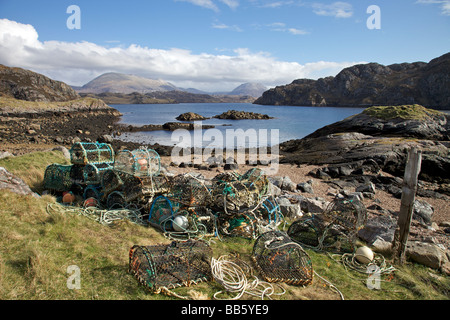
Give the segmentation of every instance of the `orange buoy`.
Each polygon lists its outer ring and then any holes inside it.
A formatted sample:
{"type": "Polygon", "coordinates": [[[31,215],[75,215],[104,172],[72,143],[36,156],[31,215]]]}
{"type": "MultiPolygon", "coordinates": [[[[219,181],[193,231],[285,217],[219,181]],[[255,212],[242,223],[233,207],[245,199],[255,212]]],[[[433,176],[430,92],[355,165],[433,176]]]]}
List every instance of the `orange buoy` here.
{"type": "Polygon", "coordinates": [[[98,203],[97,199],[96,198],[90,197],[85,200],[83,205],[85,206],[83,207],[96,207],[98,203]]]}
{"type": "Polygon", "coordinates": [[[65,192],[64,194],[63,192],[63,197],[62,199],[63,203],[73,203],[75,200],[75,195],[71,192],[65,192]]]}

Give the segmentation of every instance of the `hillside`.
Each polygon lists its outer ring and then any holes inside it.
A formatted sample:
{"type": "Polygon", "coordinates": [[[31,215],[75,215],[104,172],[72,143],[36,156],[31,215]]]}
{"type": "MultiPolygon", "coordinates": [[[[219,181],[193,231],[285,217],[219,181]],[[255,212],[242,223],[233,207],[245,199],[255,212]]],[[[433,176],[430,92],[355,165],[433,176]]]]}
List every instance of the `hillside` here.
{"type": "Polygon", "coordinates": [[[420,62],[396,64],[386,66],[376,63],[360,64],[342,70],[337,76],[322,78],[317,80],[305,79],[298,79],[287,85],[274,88],[267,91],[253,103],[264,105],[324,106],[338,107],[343,106],[358,106],[418,104],[437,109],[450,109],[450,52],[440,57],[432,60],[428,63],[420,62]]]}
{"type": "Polygon", "coordinates": [[[146,94],[147,93],[157,91],[166,91],[177,90],[176,87],[168,82],[162,80],[158,80],[141,77],[135,75],[131,75],[118,73],[105,73],[94,79],[83,86],[76,89],[80,93],[93,93],[97,94],[101,93],[110,92],[128,94],[135,92],[146,94]]]}
{"type": "Polygon", "coordinates": [[[62,82],[53,80],[43,75],[25,69],[8,67],[0,64],[0,96],[5,96],[21,100],[45,102],[64,101],[79,99],[81,97],[70,86],[62,82]]]}
{"type": "Polygon", "coordinates": [[[246,95],[254,97],[260,97],[267,89],[268,88],[264,85],[259,83],[245,83],[237,87],[228,94],[233,95],[246,95]]]}

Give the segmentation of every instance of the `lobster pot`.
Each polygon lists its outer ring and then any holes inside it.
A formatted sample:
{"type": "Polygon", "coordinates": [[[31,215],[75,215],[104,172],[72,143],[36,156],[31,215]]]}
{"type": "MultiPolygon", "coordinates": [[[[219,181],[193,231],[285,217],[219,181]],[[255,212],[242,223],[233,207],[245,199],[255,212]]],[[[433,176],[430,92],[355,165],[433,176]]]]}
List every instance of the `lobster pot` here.
{"type": "Polygon", "coordinates": [[[367,220],[367,211],[363,203],[357,200],[336,199],[330,203],[327,208],[323,213],[327,220],[331,221],[334,225],[350,233],[356,233],[363,227],[367,220]]]}
{"type": "Polygon", "coordinates": [[[188,174],[184,175],[179,175],[174,178],[171,183],[170,198],[188,207],[195,207],[208,206],[212,201],[211,192],[209,188],[206,184],[206,181],[188,174]]]}
{"type": "Polygon", "coordinates": [[[179,209],[179,203],[171,201],[170,199],[165,196],[157,196],[153,201],[150,209],[149,216],[148,220],[150,224],[164,231],[172,230],[172,222],[175,216],[179,209]]]}
{"type": "Polygon", "coordinates": [[[211,212],[211,210],[205,207],[198,207],[194,209],[196,210],[189,210],[193,219],[196,221],[197,227],[205,236],[214,236],[216,233],[216,221],[217,217],[211,212]]]}
{"type": "Polygon", "coordinates": [[[293,240],[299,243],[303,246],[313,248],[317,248],[326,249],[332,247],[334,243],[338,240],[336,235],[332,235],[334,232],[329,232],[328,227],[331,226],[329,222],[325,221],[323,215],[319,214],[320,215],[304,215],[299,219],[292,223],[287,232],[288,236],[293,240]]]}
{"type": "Polygon", "coordinates": [[[140,148],[132,151],[124,150],[119,152],[116,157],[114,165],[114,169],[118,171],[124,172],[135,176],[142,177],[155,176],[160,173],[160,158],[159,154],[155,151],[151,149],[145,148],[140,148]]]}
{"type": "Polygon", "coordinates": [[[101,178],[101,184],[103,191],[106,195],[110,194],[112,192],[121,188],[123,184],[123,181],[121,177],[121,176],[125,175],[119,172],[112,169],[106,169],[101,178]]]}
{"type": "Polygon", "coordinates": [[[293,285],[300,285],[304,286],[310,284],[313,279],[313,270],[312,263],[310,258],[300,245],[292,241],[285,233],[278,231],[269,231],[258,237],[254,245],[252,255],[252,259],[264,280],[270,282],[284,282],[293,285]]]}
{"type": "Polygon", "coordinates": [[[107,163],[112,164],[114,163],[114,152],[110,144],[94,142],[95,143],[82,142],[78,142],[73,144],[70,150],[71,161],[73,165],[74,164],[82,165],[91,164],[107,163]]]}
{"type": "Polygon", "coordinates": [[[100,200],[102,195],[100,186],[92,185],[90,185],[85,188],[83,193],[83,197],[85,200],[89,198],[93,198],[97,200],[100,200]]]}
{"type": "Polygon", "coordinates": [[[94,184],[100,184],[102,180],[102,174],[113,167],[108,163],[100,163],[98,164],[87,164],[84,168],[83,170],[84,182],[89,185],[94,184]]]}
{"type": "Polygon", "coordinates": [[[71,175],[72,169],[72,165],[68,165],[50,164],[46,169],[44,175],[44,188],[51,191],[59,192],[68,191],[71,187],[73,183],[71,175]]]}
{"type": "Polygon", "coordinates": [[[212,205],[216,211],[222,211],[229,215],[236,215],[254,209],[259,205],[260,199],[259,191],[255,186],[255,185],[245,180],[240,181],[240,177],[233,174],[223,173],[225,174],[220,174],[215,177],[212,182],[212,197],[213,201],[212,205]]]}
{"type": "Polygon", "coordinates": [[[210,265],[210,261],[212,257],[212,250],[205,242],[199,241],[189,240],[184,242],[177,242],[175,241],[170,244],[161,244],[150,246],[140,246],[136,245],[131,248],[129,254],[129,272],[137,278],[138,282],[148,288],[151,292],[158,293],[165,289],[173,289],[178,287],[194,285],[203,281],[210,281],[212,277],[210,265]]]}
{"type": "Polygon", "coordinates": [[[269,189],[269,181],[263,170],[262,170],[258,168],[254,168],[247,171],[247,172],[243,174],[240,180],[245,182],[247,186],[250,190],[255,189],[256,189],[258,194],[259,198],[262,198],[268,195],[269,189]]]}

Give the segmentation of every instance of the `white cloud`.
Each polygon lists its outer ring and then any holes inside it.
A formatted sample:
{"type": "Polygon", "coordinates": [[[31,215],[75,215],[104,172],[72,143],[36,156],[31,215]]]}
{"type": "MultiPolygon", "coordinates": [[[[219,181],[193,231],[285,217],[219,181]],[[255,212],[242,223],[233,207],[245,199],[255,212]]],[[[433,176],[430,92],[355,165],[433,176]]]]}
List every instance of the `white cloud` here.
{"type": "Polygon", "coordinates": [[[316,3],[312,4],[313,10],[313,12],[317,14],[317,15],[328,16],[333,16],[337,18],[348,18],[352,16],[353,14],[353,8],[351,4],[346,2],[335,2],[331,4],[316,3]]]}
{"type": "Polygon", "coordinates": [[[166,50],[144,47],[135,44],[128,47],[118,46],[107,47],[88,42],[39,41],[37,32],[33,26],[19,23],[5,19],[0,19],[0,63],[9,66],[20,67],[44,74],[54,79],[63,81],[72,85],[83,85],[97,76],[106,72],[116,72],[144,76],[155,79],[162,79],[183,87],[193,87],[208,91],[220,91],[232,89],[238,85],[247,82],[260,82],[268,86],[272,86],[289,83],[298,78],[315,78],[336,74],[344,68],[357,63],[355,62],[316,62],[303,65],[296,62],[279,61],[268,53],[262,52],[253,52],[245,48],[239,48],[228,54],[213,54],[205,53],[195,54],[188,50],[174,48],[166,50]]]}
{"type": "MultiPolygon", "coordinates": [[[[219,11],[219,9],[215,2],[211,0],[176,0],[174,1],[184,2],[188,2],[194,5],[195,5],[209,9],[210,9],[217,12],[219,11]]],[[[219,1],[227,6],[232,9],[236,9],[239,5],[239,1],[237,0],[219,0],[219,1]]]]}
{"type": "Polygon", "coordinates": [[[184,2],[188,2],[195,5],[209,9],[211,9],[215,11],[219,11],[218,7],[210,0],[176,0],[174,1],[184,2]]]}
{"type": "Polygon", "coordinates": [[[221,0],[219,1],[223,3],[232,9],[236,9],[239,5],[239,1],[235,0],[221,0]]]}
{"type": "Polygon", "coordinates": [[[445,15],[450,16],[450,0],[419,0],[415,3],[426,4],[440,4],[441,8],[441,14],[445,15]]]}
{"type": "Polygon", "coordinates": [[[212,28],[226,30],[234,31],[238,32],[242,32],[243,31],[239,26],[235,25],[228,25],[221,23],[213,23],[212,28]]]}

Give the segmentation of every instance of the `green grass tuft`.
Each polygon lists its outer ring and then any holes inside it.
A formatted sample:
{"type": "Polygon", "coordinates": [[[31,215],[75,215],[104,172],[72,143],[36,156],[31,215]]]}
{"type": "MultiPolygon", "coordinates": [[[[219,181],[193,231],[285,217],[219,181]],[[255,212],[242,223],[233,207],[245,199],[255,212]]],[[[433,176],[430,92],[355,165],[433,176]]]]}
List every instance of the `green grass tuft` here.
{"type": "Polygon", "coordinates": [[[401,119],[404,120],[424,120],[436,115],[444,114],[442,112],[435,110],[426,108],[420,105],[414,104],[416,105],[387,106],[376,106],[365,109],[362,113],[370,116],[385,120],[401,119]]]}

